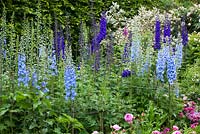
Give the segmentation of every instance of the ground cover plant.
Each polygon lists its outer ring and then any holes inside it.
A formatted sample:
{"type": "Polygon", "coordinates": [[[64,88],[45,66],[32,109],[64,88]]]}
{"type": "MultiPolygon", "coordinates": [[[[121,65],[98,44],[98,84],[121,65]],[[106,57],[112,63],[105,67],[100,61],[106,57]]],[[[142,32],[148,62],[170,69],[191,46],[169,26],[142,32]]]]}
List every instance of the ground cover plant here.
{"type": "MultiPolygon", "coordinates": [[[[91,14],[90,21],[79,20],[78,32],[73,29],[74,22],[68,13],[61,19],[56,9],[53,15],[47,11],[42,11],[45,1],[37,1],[33,17],[24,13],[22,20],[16,21],[16,13],[6,9],[9,8],[1,1],[3,5],[0,22],[0,133],[5,134],[49,134],[53,133],[60,134],[76,133],[85,134],[91,133],[96,134],[183,134],[196,134],[200,133],[200,112],[199,108],[200,100],[200,76],[199,72],[200,68],[200,54],[199,49],[200,39],[199,23],[200,4],[193,4],[189,7],[172,8],[167,11],[162,9],[141,6],[134,15],[126,11],[119,4],[112,1],[107,9],[98,14],[98,19],[95,18],[95,14],[91,14]]],[[[94,10],[95,3],[91,2],[90,9],[94,10]]]]}

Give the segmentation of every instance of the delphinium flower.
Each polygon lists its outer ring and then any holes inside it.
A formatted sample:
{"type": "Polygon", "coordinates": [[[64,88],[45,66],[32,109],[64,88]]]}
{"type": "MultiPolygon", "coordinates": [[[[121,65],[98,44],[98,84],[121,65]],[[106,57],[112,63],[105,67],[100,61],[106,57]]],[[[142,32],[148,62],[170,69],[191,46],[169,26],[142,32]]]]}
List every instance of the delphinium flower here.
{"type": "Polygon", "coordinates": [[[129,49],[129,43],[126,43],[124,47],[124,51],[122,57],[122,61],[125,63],[130,61],[129,54],[130,54],[129,49]]]}
{"type": "Polygon", "coordinates": [[[176,71],[175,56],[176,55],[171,55],[167,61],[167,76],[169,84],[172,85],[176,79],[176,74],[177,76],[176,71]]]}
{"type": "Polygon", "coordinates": [[[131,76],[131,71],[129,69],[125,69],[124,71],[123,69],[121,76],[123,77],[127,77],[131,76]]]}
{"type": "Polygon", "coordinates": [[[92,52],[95,52],[95,48],[99,48],[95,46],[99,46],[101,41],[104,39],[105,39],[107,32],[107,22],[106,18],[105,13],[102,13],[102,15],[100,21],[100,30],[98,34],[97,33],[97,37],[96,35],[92,40],[92,44],[91,48],[92,52]]]}
{"type": "Polygon", "coordinates": [[[38,84],[38,75],[35,69],[32,74],[32,86],[38,89],[39,90],[41,88],[38,84]]]}
{"type": "Polygon", "coordinates": [[[76,75],[74,67],[71,65],[67,65],[65,68],[64,76],[65,90],[66,93],[65,98],[67,100],[72,99],[70,100],[74,100],[76,95],[76,90],[75,92],[76,84],[76,75]]]}
{"type": "Polygon", "coordinates": [[[180,67],[181,67],[183,55],[183,45],[181,43],[177,43],[176,45],[176,49],[175,53],[176,61],[175,59],[176,62],[176,66],[178,70],[180,67]]]}
{"type": "Polygon", "coordinates": [[[26,58],[25,54],[19,54],[18,57],[18,83],[19,87],[21,83],[25,86],[28,86],[29,78],[29,71],[27,71],[26,66],[26,58]]]}
{"type": "Polygon", "coordinates": [[[57,64],[56,59],[56,55],[54,50],[51,55],[50,53],[50,56],[48,56],[48,61],[49,65],[48,69],[49,67],[49,73],[53,76],[57,75],[58,73],[57,64]]]}
{"type": "Polygon", "coordinates": [[[166,64],[163,52],[162,50],[159,50],[158,53],[156,67],[156,75],[157,79],[162,81],[163,83],[164,81],[164,77],[163,74],[164,76],[164,72],[166,65],[166,64]]]}
{"type": "Polygon", "coordinates": [[[41,82],[41,88],[44,93],[50,92],[49,91],[49,89],[47,87],[47,81],[46,83],[47,78],[43,78],[45,79],[41,82]]]}
{"type": "Polygon", "coordinates": [[[147,73],[151,65],[151,58],[152,52],[151,54],[150,44],[149,44],[146,50],[146,53],[144,61],[142,62],[142,66],[140,71],[140,75],[142,75],[143,77],[144,73],[147,73]]]}
{"type": "Polygon", "coordinates": [[[62,58],[65,59],[65,46],[64,35],[63,37],[62,32],[57,32],[57,44],[56,42],[57,46],[57,48],[56,46],[57,50],[56,52],[58,59],[60,59],[60,55],[62,55],[62,58]]]}
{"type": "Polygon", "coordinates": [[[182,42],[183,46],[186,46],[188,42],[188,33],[186,25],[185,20],[186,19],[182,18],[181,25],[181,32],[182,42]]]}
{"type": "Polygon", "coordinates": [[[160,21],[158,17],[156,17],[155,30],[155,35],[154,46],[154,50],[159,50],[161,47],[160,40],[161,36],[160,38],[161,31],[160,26],[160,21]]]}
{"type": "Polygon", "coordinates": [[[140,50],[140,43],[141,43],[139,39],[138,39],[134,41],[133,41],[131,45],[131,61],[133,62],[137,62],[138,58],[139,60],[140,50]]]}
{"type": "Polygon", "coordinates": [[[166,17],[164,27],[164,37],[163,42],[166,43],[170,44],[171,39],[170,38],[171,34],[170,21],[168,18],[169,17],[166,17]]]}

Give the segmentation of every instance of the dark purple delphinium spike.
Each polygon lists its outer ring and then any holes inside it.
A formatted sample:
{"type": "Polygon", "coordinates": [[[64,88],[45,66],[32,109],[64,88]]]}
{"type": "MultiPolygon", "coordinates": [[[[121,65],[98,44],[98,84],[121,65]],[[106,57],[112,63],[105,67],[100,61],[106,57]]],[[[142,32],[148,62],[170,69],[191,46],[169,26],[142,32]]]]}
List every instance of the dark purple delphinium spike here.
{"type": "Polygon", "coordinates": [[[105,39],[107,31],[107,22],[106,18],[105,13],[102,13],[102,15],[100,21],[100,30],[98,34],[97,33],[97,37],[96,35],[92,40],[91,52],[92,51],[93,52],[95,52],[95,47],[100,45],[100,42],[104,39],[105,39]]]}
{"type": "Polygon", "coordinates": [[[182,43],[185,47],[186,46],[188,42],[188,33],[187,28],[185,23],[185,19],[183,18],[182,17],[181,25],[181,29],[182,43]]]}
{"type": "Polygon", "coordinates": [[[164,37],[163,42],[166,43],[170,44],[170,40],[171,42],[170,38],[171,34],[170,21],[168,18],[169,17],[166,17],[164,27],[164,37]]]}
{"type": "Polygon", "coordinates": [[[127,77],[131,76],[131,71],[127,69],[125,69],[124,71],[123,69],[121,76],[123,77],[127,77]]]}
{"type": "Polygon", "coordinates": [[[160,39],[161,30],[160,29],[160,21],[158,17],[156,17],[155,30],[155,37],[154,50],[159,50],[161,48],[160,39]]]}
{"type": "Polygon", "coordinates": [[[65,42],[63,33],[62,28],[60,25],[60,32],[61,30],[60,34],[60,38],[59,36],[60,40],[60,46],[61,50],[59,51],[62,51],[62,58],[65,59],[66,58],[65,51],[65,42]]]}

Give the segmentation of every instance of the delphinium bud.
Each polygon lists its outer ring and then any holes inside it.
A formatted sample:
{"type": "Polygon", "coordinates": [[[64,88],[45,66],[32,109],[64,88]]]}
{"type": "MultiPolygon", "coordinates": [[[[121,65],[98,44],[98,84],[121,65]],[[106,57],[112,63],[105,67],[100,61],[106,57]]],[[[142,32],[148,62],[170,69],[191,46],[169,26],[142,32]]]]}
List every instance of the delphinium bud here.
{"type": "Polygon", "coordinates": [[[72,99],[70,100],[74,100],[76,95],[75,89],[76,87],[76,75],[74,67],[71,65],[67,65],[65,68],[64,76],[65,90],[66,93],[65,98],[67,100],[72,99]]]}
{"type": "Polygon", "coordinates": [[[161,47],[160,40],[161,36],[160,38],[161,31],[160,26],[160,21],[158,17],[156,17],[155,30],[155,35],[154,46],[154,50],[159,50],[161,47]]]}

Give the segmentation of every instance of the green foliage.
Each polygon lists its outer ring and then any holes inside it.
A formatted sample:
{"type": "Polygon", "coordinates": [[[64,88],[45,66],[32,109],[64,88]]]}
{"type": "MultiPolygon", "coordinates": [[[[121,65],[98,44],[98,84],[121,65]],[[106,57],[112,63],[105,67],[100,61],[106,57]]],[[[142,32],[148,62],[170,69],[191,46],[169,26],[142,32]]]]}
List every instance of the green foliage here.
{"type": "MultiPolygon", "coordinates": [[[[0,121],[1,119],[0,128],[0,132],[9,133],[52,133],[54,132],[59,134],[60,133],[68,133],[72,131],[72,128],[76,130],[82,131],[84,129],[81,123],[77,121],[77,120],[66,114],[65,110],[67,110],[63,107],[60,106],[62,105],[57,105],[57,101],[63,105],[66,105],[66,101],[64,99],[58,98],[54,94],[53,96],[45,94],[44,93],[40,91],[36,92],[36,90],[30,88],[23,91],[21,91],[17,88],[15,88],[15,90],[11,92],[7,92],[11,90],[6,90],[4,91],[4,95],[1,95],[1,101],[2,105],[0,107],[0,121]]],[[[12,87],[8,87],[8,89],[10,88],[12,87]]]]}

